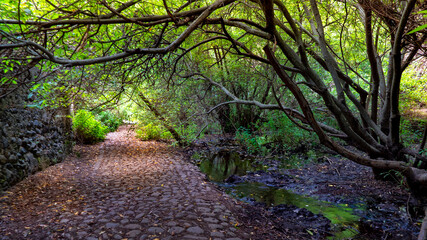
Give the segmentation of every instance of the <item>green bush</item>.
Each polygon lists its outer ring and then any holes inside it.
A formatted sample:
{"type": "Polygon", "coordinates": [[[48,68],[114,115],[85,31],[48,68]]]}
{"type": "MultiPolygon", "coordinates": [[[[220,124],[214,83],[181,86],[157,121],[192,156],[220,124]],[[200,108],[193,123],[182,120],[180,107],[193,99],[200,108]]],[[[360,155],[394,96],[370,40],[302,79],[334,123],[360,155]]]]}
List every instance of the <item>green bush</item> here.
{"type": "Polygon", "coordinates": [[[198,136],[199,133],[201,129],[196,123],[189,123],[187,124],[181,124],[181,126],[176,128],[178,132],[185,142],[189,144],[190,143],[196,139],[197,137],[202,138],[204,137],[203,130],[200,134],[200,136],[198,136]]]}
{"type": "Polygon", "coordinates": [[[93,114],[86,110],[78,110],[76,114],[73,119],[73,129],[75,132],[76,140],[83,143],[88,144],[99,142],[104,140],[106,135],[108,132],[108,127],[103,125],[100,121],[96,120],[93,114]]]}
{"type": "Polygon", "coordinates": [[[95,117],[100,121],[101,121],[103,125],[107,126],[109,131],[112,132],[116,131],[118,127],[122,124],[122,119],[118,117],[112,113],[108,111],[104,111],[100,113],[95,117]]]}
{"type": "Polygon", "coordinates": [[[140,126],[135,130],[137,138],[139,138],[143,140],[152,140],[167,139],[171,138],[171,134],[163,128],[159,126],[152,123],[150,123],[144,126],[140,126]]]}
{"type": "Polygon", "coordinates": [[[318,143],[318,141],[314,134],[312,134],[304,130],[299,128],[294,124],[284,115],[273,113],[267,116],[267,120],[258,126],[256,132],[250,130],[242,127],[236,132],[235,139],[239,141],[247,150],[251,154],[265,154],[274,152],[279,153],[285,151],[294,151],[300,149],[304,149],[307,147],[313,146],[318,143]]]}
{"type": "Polygon", "coordinates": [[[274,113],[269,116],[268,121],[264,123],[261,127],[262,132],[267,136],[267,142],[271,143],[276,146],[285,148],[286,149],[294,149],[307,144],[316,143],[317,139],[314,135],[300,128],[293,123],[291,121],[288,117],[278,113],[274,113]]]}
{"type": "Polygon", "coordinates": [[[240,142],[246,149],[250,154],[266,153],[266,148],[261,145],[265,142],[265,137],[261,137],[256,135],[250,131],[250,130],[243,127],[240,127],[237,131],[235,137],[236,140],[240,142]]]}

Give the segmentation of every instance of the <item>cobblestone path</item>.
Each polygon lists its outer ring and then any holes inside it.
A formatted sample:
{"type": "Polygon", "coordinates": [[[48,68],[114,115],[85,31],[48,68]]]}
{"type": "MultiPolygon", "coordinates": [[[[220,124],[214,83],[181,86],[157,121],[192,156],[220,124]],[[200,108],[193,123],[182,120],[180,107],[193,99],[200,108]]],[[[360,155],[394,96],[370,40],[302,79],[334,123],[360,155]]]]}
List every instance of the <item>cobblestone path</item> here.
{"type": "Polygon", "coordinates": [[[184,161],[182,156],[165,144],[154,142],[143,142],[136,139],[132,131],[123,126],[116,132],[109,134],[105,142],[90,146],[75,146],[75,155],[30,177],[18,184],[0,197],[0,239],[85,239],[89,240],[104,239],[220,239],[250,239],[249,235],[237,227],[239,223],[233,215],[234,207],[231,201],[206,180],[196,167],[184,161]]]}

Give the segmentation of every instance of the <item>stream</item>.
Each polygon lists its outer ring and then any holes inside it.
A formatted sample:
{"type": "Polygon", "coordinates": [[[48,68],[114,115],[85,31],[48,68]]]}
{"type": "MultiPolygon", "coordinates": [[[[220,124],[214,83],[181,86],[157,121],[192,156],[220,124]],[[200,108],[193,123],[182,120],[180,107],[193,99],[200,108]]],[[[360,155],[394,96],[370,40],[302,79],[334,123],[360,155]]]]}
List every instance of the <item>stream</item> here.
{"type": "MultiPolygon", "coordinates": [[[[299,220],[298,224],[306,226],[305,231],[312,235],[317,232],[324,238],[333,239],[363,238],[362,232],[377,230],[369,227],[371,222],[381,221],[389,228],[396,224],[401,225],[400,218],[404,222],[406,218],[406,212],[404,208],[391,209],[398,214],[397,223],[392,223],[388,226],[386,221],[392,221],[382,209],[372,208],[373,203],[367,199],[361,198],[348,201],[344,199],[331,197],[332,201],[320,200],[318,195],[309,193],[313,191],[302,191],[290,183],[299,177],[288,174],[274,173],[277,169],[262,163],[250,157],[241,157],[238,152],[230,151],[220,151],[213,154],[211,152],[197,153],[193,156],[201,171],[206,174],[208,179],[223,188],[225,192],[238,199],[251,204],[264,204],[276,214],[282,214],[284,219],[289,218],[301,219],[304,217],[310,220],[299,220]],[[308,209],[308,213],[303,212],[308,209]]],[[[403,233],[397,232],[395,236],[389,239],[414,239],[405,235],[405,231],[416,232],[411,224],[403,227],[403,233]]],[[[317,188],[314,183],[306,181],[307,189],[317,188]]]]}

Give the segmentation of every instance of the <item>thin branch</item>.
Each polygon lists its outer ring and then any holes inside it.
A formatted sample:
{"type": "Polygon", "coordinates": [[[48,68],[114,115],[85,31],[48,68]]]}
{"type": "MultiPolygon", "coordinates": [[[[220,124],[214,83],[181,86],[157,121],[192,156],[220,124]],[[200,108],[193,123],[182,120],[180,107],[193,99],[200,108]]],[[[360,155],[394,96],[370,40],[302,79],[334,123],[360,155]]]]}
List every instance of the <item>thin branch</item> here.
{"type": "MultiPolygon", "coordinates": [[[[62,58],[56,57],[48,50],[42,46],[36,43],[29,41],[14,39],[19,42],[20,42],[26,46],[32,47],[41,52],[38,55],[48,60],[68,67],[80,65],[88,65],[108,62],[116,60],[121,59],[134,55],[159,54],[165,54],[173,51],[180,46],[180,45],[213,11],[230,3],[235,0],[217,0],[198,16],[181,34],[178,38],[174,40],[171,44],[166,47],[162,48],[139,48],[130,50],[120,53],[108,56],[93,58],[94,59],[77,60],[73,60],[62,58]]],[[[5,48],[4,45],[0,45],[0,50],[5,48]]],[[[14,45],[11,47],[19,47],[14,45]]]]}

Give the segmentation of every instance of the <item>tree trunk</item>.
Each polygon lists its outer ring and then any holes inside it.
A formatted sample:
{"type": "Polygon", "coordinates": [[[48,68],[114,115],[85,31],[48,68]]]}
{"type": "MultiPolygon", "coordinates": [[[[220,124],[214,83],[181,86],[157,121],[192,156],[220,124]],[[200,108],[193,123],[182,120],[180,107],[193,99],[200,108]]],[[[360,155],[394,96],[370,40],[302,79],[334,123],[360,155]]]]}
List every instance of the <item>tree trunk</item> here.
{"type": "Polygon", "coordinates": [[[144,102],[153,114],[161,121],[163,126],[169,131],[177,142],[178,142],[179,146],[183,146],[183,141],[181,137],[177,131],[170,125],[167,122],[167,121],[157,109],[151,103],[145,96],[142,92],[139,92],[139,96],[144,102]]]}
{"type": "Polygon", "coordinates": [[[367,51],[368,59],[370,63],[371,71],[371,75],[372,87],[371,94],[372,98],[371,107],[371,117],[374,122],[377,123],[378,103],[379,90],[380,76],[377,61],[375,54],[375,49],[373,41],[372,22],[372,13],[370,9],[365,9],[365,27],[366,37],[365,39],[367,47],[367,51]]]}

